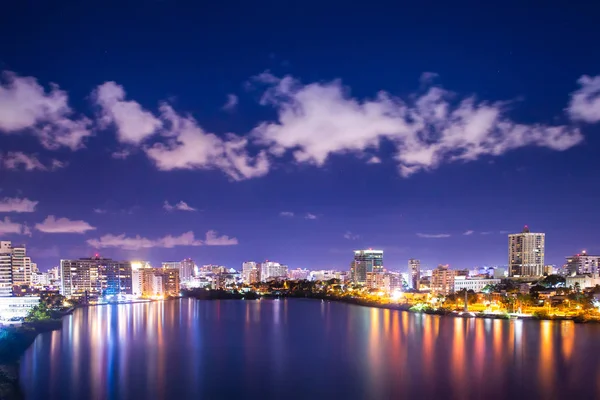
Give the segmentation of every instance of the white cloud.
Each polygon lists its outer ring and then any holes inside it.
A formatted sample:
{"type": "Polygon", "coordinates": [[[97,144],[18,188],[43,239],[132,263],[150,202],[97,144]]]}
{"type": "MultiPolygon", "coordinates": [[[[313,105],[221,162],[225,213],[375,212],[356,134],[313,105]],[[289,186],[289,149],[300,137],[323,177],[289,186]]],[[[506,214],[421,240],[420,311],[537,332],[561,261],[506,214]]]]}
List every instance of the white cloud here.
{"type": "Polygon", "coordinates": [[[424,238],[446,238],[452,236],[449,234],[444,234],[446,233],[438,234],[428,234],[419,233],[415,234],[419,237],[424,238]]]}
{"type": "Polygon", "coordinates": [[[286,211],[281,211],[279,215],[283,217],[294,217],[294,212],[286,211]]]}
{"type": "Polygon", "coordinates": [[[512,232],[507,230],[502,230],[498,232],[500,233],[498,234],[508,234],[512,232]]]}
{"type": "Polygon", "coordinates": [[[20,223],[12,222],[9,217],[5,217],[4,220],[0,220],[0,235],[9,234],[14,234],[31,235],[30,229],[25,225],[20,223]]]}
{"type": "Polygon", "coordinates": [[[111,81],[98,86],[92,96],[101,109],[101,124],[105,127],[111,124],[115,125],[117,129],[117,138],[121,143],[139,144],[154,133],[162,126],[162,122],[150,112],[143,109],[140,104],[134,101],[126,101],[123,87],[111,81]]]}
{"type": "Polygon", "coordinates": [[[34,212],[35,208],[39,202],[30,200],[26,198],[14,198],[6,197],[0,200],[0,212],[15,212],[17,213],[34,212]]]}
{"type": "Polygon", "coordinates": [[[360,236],[349,231],[348,231],[342,236],[346,239],[351,240],[357,240],[360,236]]]}
{"type": "Polygon", "coordinates": [[[18,170],[22,169],[26,171],[33,171],[37,170],[42,171],[53,171],[65,167],[67,163],[54,159],[50,160],[48,166],[41,162],[36,154],[28,154],[18,151],[16,152],[9,152],[4,155],[0,154],[0,165],[4,168],[10,170],[18,170]]]}
{"type": "Polygon", "coordinates": [[[591,77],[586,75],[582,75],[577,82],[580,86],[580,88],[571,94],[571,99],[567,109],[568,113],[573,120],[581,121],[589,123],[595,123],[600,121],[600,76],[591,77]]]}
{"type": "Polygon", "coordinates": [[[493,233],[494,232],[488,231],[483,231],[485,232],[480,232],[481,235],[489,235],[493,233]]]}
{"type": "Polygon", "coordinates": [[[464,232],[463,235],[468,235],[466,236],[471,235],[475,232],[472,230],[468,230],[464,232]]]}
{"type": "Polygon", "coordinates": [[[260,151],[254,158],[249,155],[246,149],[248,143],[247,139],[231,134],[225,140],[211,133],[207,133],[199,126],[194,118],[190,116],[183,117],[177,114],[170,105],[162,104],[161,109],[162,118],[168,122],[169,128],[162,133],[167,138],[165,143],[156,143],[145,149],[147,155],[160,170],[191,169],[221,169],[234,180],[242,180],[265,175],[269,170],[270,164],[265,151],[260,151]]]}
{"type": "Polygon", "coordinates": [[[94,213],[99,214],[103,214],[107,213],[107,210],[98,208],[94,208],[93,211],[94,213]]]}
{"type": "Polygon", "coordinates": [[[375,156],[372,156],[367,162],[367,164],[380,164],[382,161],[379,157],[375,156]]]}
{"type": "Polygon", "coordinates": [[[184,201],[180,201],[174,205],[171,205],[168,201],[164,201],[163,208],[168,211],[172,211],[176,210],[183,211],[191,211],[189,212],[197,211],[197,209],[190,206],[185,202],[184,201]]]}
{"type": "Polygon", "coordinates": [[[218,236],[216,232],[211,230],[206,233],[206,240],[204,241],[195,238],[194,233],[190,231],[177,236],[168,235],[164,237],[156,239],[150,239],[142,237],[139,234],[134,237],[128,237],[124,234],[118,235],[107,234],[97,239],[91,239],[86,242],[91,246],[97,248],[119,248],[125,250],[137,250],[145,248],[172,248],[178,246],[225,245],[233,245],[238,244],[237,239],[226,236],[218,236]]]}
{"type": "Polygon", "coordinates": [[[231,238],[225,235],[219,236],[215,230],[211,230],[206,233],[205,245],[212,246],[218,246],[235,245],[239,244],[237,238],[231,238]]]}
{"type": "Polygon", "coordinates": [[[28,131],[34,133],[40,140],[43,146],[49,149],[56,149],[63,146],[75,150],[83,147],[83,142],[85,138],[92,135],[90,128],[92,122],[87,118],[72,119],[72,110],[68,105],[68,96],[66,92],[59,89],[57,85],[51,84],[48,92],[32,77],[21,77],[12,72],[6,72],[2,74],[3,80],[0,84],[0,131],[7,133],[15,133],[28,131]]]}
{"type": "Polygon", "coordinates": [[[310,213],[306,213],[305,218],[306,219],[313,220],[317,219],[317,216],[314,214],[310,213]]]}
{"type": "Polygon", "coordinates": [[[444,163],[458,161],[471,161],[485,155],[498,156],[512,149],[527,146],[538,146],[560,151],[565,150],[581,142],[583,138],[578,129],[565,126],[528,125],[515,123],[507,117],[507,103],[478,101],[474,96],[459,100],[455,94],[438,87],[431,87],[425,93],[407,97],[406,101],[383,92],[378,93],[374,99],[361,100],[353,98],[339,80],[325,83],[315,83],[304,85],[292,77],[276,78],[266,72],[254,80],[266,84],[267,88],[261,100],[262,104],[274,106],[278,114],[277,122],[263,122],[254,129],[253,134],[258,143],[269,147],[271,153],[279,157],[289,150],[297,162],[323,165],[331,154],[349,152],[359,153],[378,148],[382,139],[390,140],[396,147],[396,159],[401,176],[408,176],[419,171],[433,169],[444,163]]]}
{"type": "Polygon", "coordinates": [[[97,229],[88,223],[84,221],[80,220],[70,220],[66,218],[56,218],[53,215],[49,215],[43,222],[35,225],[35,229],[42,232],[47,233],[73,233],[82,234],[88,231],[97,229]]]}
{"type": "Polygon", "coordinates": [[[237,105],[239,100],[237,96],[233,94],[228,94],[227,98],[227,102],[225,104],[222,108],[224,110],[230,111],[234,109],[237,105]]]}

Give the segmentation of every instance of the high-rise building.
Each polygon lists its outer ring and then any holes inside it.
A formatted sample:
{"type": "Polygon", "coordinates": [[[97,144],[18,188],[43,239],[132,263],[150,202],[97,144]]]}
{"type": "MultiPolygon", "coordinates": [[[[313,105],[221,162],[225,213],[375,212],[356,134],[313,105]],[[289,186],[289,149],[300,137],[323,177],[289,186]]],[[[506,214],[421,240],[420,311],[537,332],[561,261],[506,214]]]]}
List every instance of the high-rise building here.
{"type": "Polygon", "coordinates": [[[116,262],[112,260],[108,260],[99,265],[99,271],[101,278],[101,286],[102,294],[106,296],[132,294],[132,267],[130,262],[116,262]]]}
{"type": "Polygon", "coordinates": [[[144,271],[152,268],[148,262],[138,261],[131,261],[132,271],[132,278],[131,289],[133,297],[142,297],[143,293],[144,277],[144,271]]]}
{"type": "Polygon", "coordinates": [[[367,250],[354,250],[354,258],[351,264],[351,278],[354,283],[366,283],[367,279],[367,272],[383,272],[383,250],[375,250],[369,249],[367,250]]]}
{"type": "Polygon", "coordinates": [[[260,264],[260,281],[265,282],[269,280],[278,279],[286,279],[288,274],[288,267],[277,262],[266,261],[260,264]]]}
{"type": "Polygon", "coordinates": [[[431,291],[436,294],[448,295],[454,291],[456,271],[449,269],[449,265],[440,265],[432,271],[431,282],[431,291]]]}
{"type": "Polygon", "coordinates": [[[12,256],[12,245],[10,241],[0,241],[0,297],[5,297],[12,296],[12,264],[11,260],[12,256]]]}
{"type": "Polygon", "coordinates": [[[132,267],[131,262],[121,262],[97,256],[92,258],[83,258],[75,260],[61,260],[60,270],[61,276],[61,294],[69,298],[73,297],[78,298],[95,298],[105,295],[109,295],[132,294],[132,267]]]}
{"type": "Polygon", "coordinates": [[[365,284],[368,289],[380,289],[383,287],[384,283],[384,273],[382,272],[367,272],[366,275],[366,280],[365,284]]]}
{"type": "Polygon", "coordinates": [[[261,277],[260,276],[260,264],[252,261],[242,263],[242,282],[246,284],[252,284],[260,281],[261,277]]]}
{"type": "Polygon", "coordinates": [[[141,273],[142,277],[142,294],[144,297],[163,296],[179,296],[180,287],[179,272],[179,268],[143,268],[141,273]]]}
{"type": "Polygon", "coordinates": [[[13,285],[26,285],[30,284],[31,278],[31,259],[26,256],[26,249],[24,245],[19,246],[13,246],[12,251],[12,275],[13,285]]]}
{"type": "Polygon", "coordinates": [[[180,284],[179,269],[171,268],[163,268],[159,273],[162,277],[163,281],[164,293],[169,296],[179,296],[180,288],[180,284]]]}
{"type": "Polygon", "coordinates": [[[288,278],[291,280],[305,280],[309,278],[310,272],[308,269],[304,269],[296,268],[298,269],[289,270],[288,274],[288,278]]]}
{"type": "Polygon", "coordinates": [[[508,235],[509,241],[509,276],[542,276],[544,271],[545,233],[532,233],[526,225],[521,233],[508,235]]]}
{"type": "Polygon", "coordinates": [[[190,258],[186,258],[188,259],[185,259],[180,262],[179,273],[179,277],[181,282],[187,282],[191,280],[193,278],[194,274],[194,269],[195,265],[194,261],[190,258]]]}
{"type": "Polygon", "coordinates": [[[412,289],[419,290],[419,283],[421,276],[420,264],[420,260],[416,259],[409,259],[408,264],[411,280],[411,285],[412,289]]]}
{"type": "Polygon", "coordinates": [[[580,254],[567,258],[566,267],[569,275],[578,274],[589,274],[600,273],[600,256],[588,255],[584,249],[580,254]]]}

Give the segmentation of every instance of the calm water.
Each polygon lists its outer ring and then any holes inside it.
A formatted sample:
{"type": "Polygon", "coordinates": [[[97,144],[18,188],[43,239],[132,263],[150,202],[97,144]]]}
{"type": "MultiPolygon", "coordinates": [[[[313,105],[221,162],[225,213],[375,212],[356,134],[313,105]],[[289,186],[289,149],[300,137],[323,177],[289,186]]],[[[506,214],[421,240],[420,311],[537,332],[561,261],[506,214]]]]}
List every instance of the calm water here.
{"type": "Polygon", "coordinates": [[[177,300],[147,304],[101,306],[78,310],[64,321],[63,330],[40,335],[24,356],[21,369],[23,387],[29,399],[208,399],[227,398],[250,399],[317,398],[324,395],[334,398],[357,399],[418,398],[522,398],[530,396],[541,398],[592,398],[600,395],[600,325],[576,325],[570,322],[511,321],[447,318],[310,300],[214,301],[177,300]]]}

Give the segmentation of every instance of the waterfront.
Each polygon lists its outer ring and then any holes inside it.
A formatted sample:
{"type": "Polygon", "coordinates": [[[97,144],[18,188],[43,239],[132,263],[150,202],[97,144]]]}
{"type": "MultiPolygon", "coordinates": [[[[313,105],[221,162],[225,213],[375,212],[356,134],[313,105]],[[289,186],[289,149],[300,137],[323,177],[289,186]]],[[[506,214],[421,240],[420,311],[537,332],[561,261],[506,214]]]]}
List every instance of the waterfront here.
{"type": "Polygon", "coordinates": [[[184,299],[173,301],[102,306],[79,309],[63,319],[63,330],[41,334],[23,356],[21,366],[21,385],[29,399],[68,399],[257,398],[309,398],[325,395],[336,398],[490,398],[515,397],[555,398],[579,395],[589,399],[600,394],[597,382],[600,359],[588,356],[600,351],[600,343],[595,339],[600,333],[600,325],[575,325],[570,322],[449,318],[316,300],[204,301],[184,299]]]}

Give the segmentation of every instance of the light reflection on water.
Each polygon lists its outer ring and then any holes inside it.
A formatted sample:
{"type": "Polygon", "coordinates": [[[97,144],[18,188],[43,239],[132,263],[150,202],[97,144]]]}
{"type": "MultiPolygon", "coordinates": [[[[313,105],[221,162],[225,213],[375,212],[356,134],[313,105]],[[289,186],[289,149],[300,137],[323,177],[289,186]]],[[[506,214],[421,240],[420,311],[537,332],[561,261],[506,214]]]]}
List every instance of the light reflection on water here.
{"type": "Polygon", "coordinates": [[[600,325],[576,325],[571,322],[482,320],[432,316],[313,300],[209,301],[179,300],[146,304],[99,306],[78,310],[64,321],[62,330],[40,335],[22,359],[21,380],[24,389],[30,399],[79,399],[308,398],[323,396],[351,399],[406,398],[522,398],[528,396],[547,398],[575,397],[592,398],[599,396],[600,360],[595,356],[600,350],[600,325]]]}

